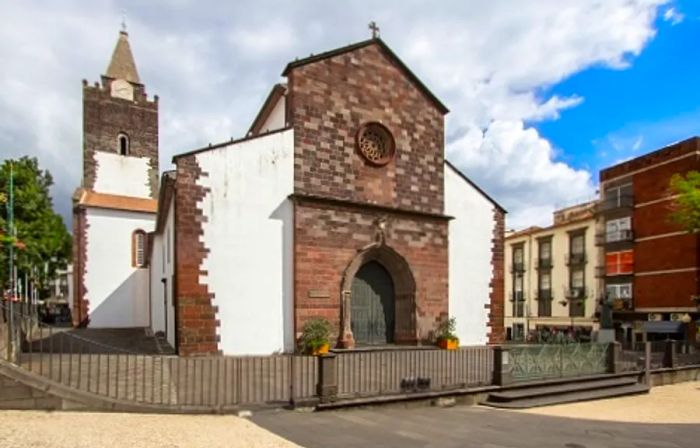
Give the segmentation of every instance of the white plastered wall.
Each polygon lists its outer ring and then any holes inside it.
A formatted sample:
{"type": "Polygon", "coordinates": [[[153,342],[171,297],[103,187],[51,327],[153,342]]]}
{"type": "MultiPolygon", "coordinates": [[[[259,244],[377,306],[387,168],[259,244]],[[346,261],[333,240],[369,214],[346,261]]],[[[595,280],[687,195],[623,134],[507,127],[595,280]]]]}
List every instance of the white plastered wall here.
{"type": "Polygon", "coordinates": [[[286,124],[286,109],[285,105],[286,101],[286,96],[282,95],[278,100],[268,117],[260,129],[260,133],[263,133],[280,129],[284,128],[286,124]]]}
{"type": "Polygon", "coordinates": [[[155,214],[93,208],[88,208],[86,213],[87,225],[86,236],[87,244],[85,282],[87,291],[86,296],[89,301],[89,310],[90,328],[147,327],[149,323],[148,288],[149,274],[147,268],[136,268],[132,266],[132,233],[138,229],[148,232],[154,230],[155,214]]]}
{"type": "Polygon", "coordinates": [[[102,193],[135,197],[143,197],[147,198],[151,195],[149,179],[149,157],[120,156],[119,154],[100,151],[95,151],[95,157],[97,164],[97,171],[95,179],[94,191],[102,193]]]}
{"type": "Polygon", "coordinates": [[[445,169],[445,214],[454,217],[449,223],[449,315],[456,318],[457,332],[461,345],[478,345],[487,343],[488,325],[488,311],[484,306],[490,303],[490,283],[492,276],[492,241],[495,224],[494,215],[495,205],[446,164],[445,169]]]}
{"type": "Polygon", "coordinates": [[[171,346],[175,347],[175,311],[173,299],[174,253],[174,202],[172,198],[166,210],[167,215],[161,232],[154,235],[151,260],[149,267],[150,279],[151,328],[154,334],[158,332],[163,332],[171,346]]]}
{"type": "Polygon", "coordinates": [[[197,155],[198,164],[207,175],[199,178],[198,184],[210,190],[198,206],[204,215],[202,240],[209,251],[200,267],[208,274],[200,278],[214,296],[213,303],[218,309],[220,348],[224,354],[266,354],[293,350],[292,270],[293,256],[293,208],[288,196],[293,193],[293,131],[289,130],[203,152],[197,155]]]}

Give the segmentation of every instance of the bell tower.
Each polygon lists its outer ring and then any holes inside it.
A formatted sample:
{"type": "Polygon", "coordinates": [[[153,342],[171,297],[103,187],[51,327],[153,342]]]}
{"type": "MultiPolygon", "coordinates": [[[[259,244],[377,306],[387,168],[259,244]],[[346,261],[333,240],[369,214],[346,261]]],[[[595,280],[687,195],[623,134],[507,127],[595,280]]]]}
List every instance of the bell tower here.
{"type": "Polygon", "coordinates": [[[154,229],[157,209],[159,164],[158,151],[158,98],[149,99],[137,71],[126,30],[121,30],[110,61],[100,81],[91,86],[83,80],[83,174],[81,185],[73,195],[73,255],[74,289],[73,319],[74,325],[108,328],[148,326],[149,282],[146,255],[148,251],[146,235],[154,229]]]}
{"type": "Polygon", "coordinates": [[[155,199],[158,192],[158,97],[149,100],[138,73],[126,30],[121,30],[106,72],[101,78],[101,82],[90,86],[87,81],[83,80],[83,172],[82,187],[89,191],[114,195],[155,199]]]}

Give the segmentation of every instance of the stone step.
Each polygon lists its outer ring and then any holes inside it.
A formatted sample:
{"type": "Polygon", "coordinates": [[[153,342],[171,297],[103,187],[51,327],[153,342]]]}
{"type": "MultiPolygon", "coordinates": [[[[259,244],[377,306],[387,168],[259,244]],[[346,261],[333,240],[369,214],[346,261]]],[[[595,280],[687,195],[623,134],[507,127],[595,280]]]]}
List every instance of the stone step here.
{"type": "Polygon", "coordinates": [[[562,394],[570,392],[574,392],[601,389],[631,385],[636,384],[637,380],[633,377],[618,377],[614,378],[600,379],[586,381],[580,381],[568,383],[561,383],[552,385],[534,386],[527,387],[494,392],[489,395],[489,400],[503,402],[533,397],[562,394]]]}
{"type": "Polygon", "coordinates": [[[503,402],[495,401],[488,399],[480,404],[496,408],[513,409],[524,409],[536,407],[568,403],[596,400],[619,397],[629,395],[648,393],[649,387],[642,384],[631,384],[631,385],[573,392],[569,392],[560,394],[526,398],[503,402]]]}

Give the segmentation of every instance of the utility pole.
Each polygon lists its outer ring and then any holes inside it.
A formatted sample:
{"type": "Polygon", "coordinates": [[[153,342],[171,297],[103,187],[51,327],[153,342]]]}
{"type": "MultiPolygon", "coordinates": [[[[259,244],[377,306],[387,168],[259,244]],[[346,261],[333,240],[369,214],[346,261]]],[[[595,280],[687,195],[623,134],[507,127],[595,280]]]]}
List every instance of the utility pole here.
{"type": "Polygon", "coordinates": [[[8,252],[9,258],[9,267],[8,274],[10,281],[10,297],[8,303],[9,318],[8,325],[8,360],[14,361],[14,341],[15,327],[14,304],[14,299],[16,295],[15,268],[14,263],[14,255],[15,235],[13,219],[13,202],[14,198],[13,191],[13,164],[10,160],[10,174],[8,182],[7,220],[7,232],[9,244],[8,252]]]}

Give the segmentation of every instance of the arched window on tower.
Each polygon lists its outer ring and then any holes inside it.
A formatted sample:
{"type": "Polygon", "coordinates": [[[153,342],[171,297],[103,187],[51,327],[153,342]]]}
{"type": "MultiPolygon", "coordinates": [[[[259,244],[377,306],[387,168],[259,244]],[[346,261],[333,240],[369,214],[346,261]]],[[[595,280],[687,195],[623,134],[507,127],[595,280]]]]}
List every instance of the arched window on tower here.
{"type": "Polygon", "coordinates": [[[133,232],[132,237],[132,266],[134,267],[141,268],[146,267],[147,243],[147,235],[145,231],[138,229],[133,232]]]}
{"type": "Polygon", "coordinates": [[[125,156],[129,154],[129,138],[127,134],[123,133],[119,133],[117,140],[118,146],[118,153],[123,156],[125,156]]]}

